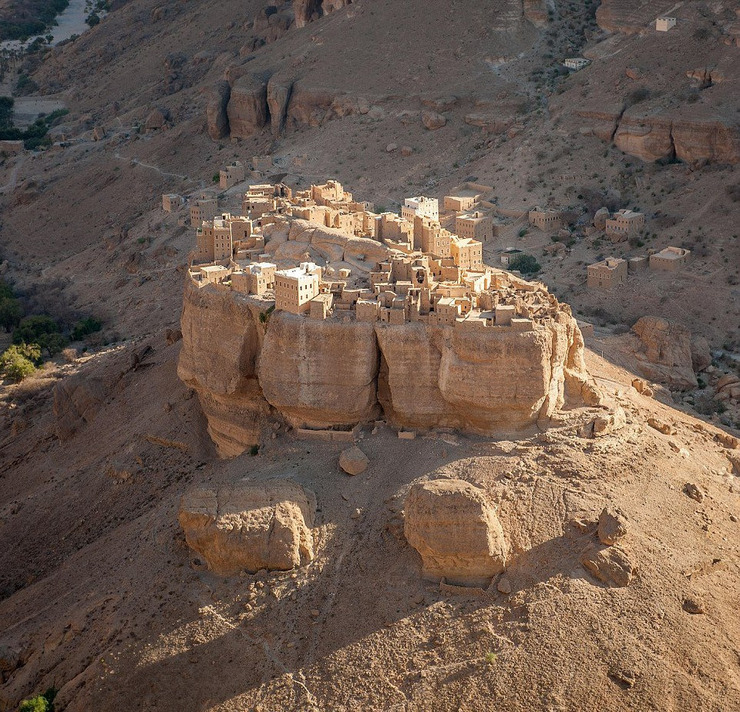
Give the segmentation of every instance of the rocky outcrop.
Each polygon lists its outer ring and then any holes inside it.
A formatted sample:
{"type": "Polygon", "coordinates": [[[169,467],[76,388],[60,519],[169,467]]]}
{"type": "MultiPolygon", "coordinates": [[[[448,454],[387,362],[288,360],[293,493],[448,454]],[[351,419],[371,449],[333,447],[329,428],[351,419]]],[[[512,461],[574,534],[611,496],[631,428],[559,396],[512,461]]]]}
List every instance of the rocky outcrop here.
{"type": "Polygon", "coordinates": [[[375,384],[379,358],[372,323],[311,320],[285,312],[272,314],[260,358],[258,376],[265,398],[275,408],[292,424],[299,427],[328,428],[334,426],[350,426],[376,417],[379,412],[375,384]]]}
{"type": "Polygon", "coordinates": [[[208,92],[208,101],[206,111],[208,134],[214,141],[228,136],[230,132],[227,108],[231,94],[231,89],[228,81],[220,81],[213,86],[208,92]]]}
{"type": "Polygon", "coordinates": [[[545,27],[548,22],[548,10],[546,0],[522,0],[522,11],[524,18],[530,21],[537,27],[545,27]]]}
{"type": "Polygon", "coordinates": [[[267,102],[269,111],[272,135],[276,138],[280,137],[284,131],[288,105],[291,96],[293,85],[293,79],[281,78],[277,76],[272,76],[268,82],[267,89],[267,102]]]}
{"type": "Polygon", "coordinates": [[[679,324],[657,317],[645,316],[638,320],[632,328],[632,332],[639,338],[633,347],[638,369],[642,375],[653,381],[663,383],[676,388],[695,388],[697,383],[692,364],[691,335],[688,329],[679,324]]]}
{"type": "Polygon", "coordinates": [[[267,82],[260,78],[253,75],[243,75],[236,80],[232,87],[227,109],[228,120],[232,138],[246,138],[263,128],[267,124],[268,118],[267,95],[267,82]]]}
{"type": "Polygon", "coordinates": [[[183,344],[178,365],[178,375],[187,385],[195,390],[207,419],[209,434],[216,445],[221,456],[228,457],[240,454],[248,447],[259,442],[261,428],[269,415],[269,407],[262,394],[257,377],[257,361],[261,348],[264,331],[259,320],[260,306],[244,297],[211,289],[199,290],[189,283],[186,287],[181,324],[183,335],[183,344]]]}
{"type": "Polygon", "coordinates": [[[297,27],[302,27],[311,22],[318,19],[322,16],[351,4],[352,0],[293,0],[293,9],[295,16],[295,22],[297,27]]]}
{"type": "Polygon", "coordinates": [[[635,107],[624,110],[616,106],[595,110],[580,110],[576,112],[594,135],[605,141],[613,142],[615,146],[624,152],[649,162],[676,159],[691,163],[702,161],[733,164],[740,162],[740,131],[736,123],[719,116],[708,114],[674,114],[666,112],[649,112],[639,107],[635,107]]]}
{"type": "Polygon", "coordinates": [[[382,354],[377,394],[387,417],[396,426],[408,428],[452,427],[480,433],[519,429],[549,416],[570,397],[581,402],[580,385],[573,384],[573,393],[566,394],[567,333],[566,325],[553,324],[541,329],[525,332],[433,328],[418,324],[392,325],[378,324],[375,329],[382,354]]]}
{"type": "Polygon", "coordinates": [[[423,577],[437,581],[443,577],[449,583],[461,585],[488,585],[492,577],[504,571],[508,550],[502,529],[494,509],[481,490],[466,481],[442,479],[414,484],[405,499],[404,532],[407,542],[421,554],[423,577]]]}
{"type": "Polygon", "coordinates": [[[91,421],[104,404],[110,384],[106,384],[102,378],[92,377],[73,376],[62,380],[55,385],[53,392],[53,410],[55,418],[55,429],[58,438],[63,441],[70,438],[87,423],[91,421]]]}
{"type": "Polygon", "coordinates": [[[315,498],[296,483],[289,480],[271,480],[260,483],[243,481],[230,486],[218,488],[202,487],[191,491],[182,498],[178,519],[189,547],[204,558],[209,570],[220,575],[229,575],[242,571],[255,572],[262,569],[273,570],[289,570],[310,562],[314,556],[312,528],[315,511],[315,498]]]}
{"type": "Polygon", "coordinates": [[[603,0],[596,11],[596,20],[599,27],[609,32],[617,32],[628,35],[641,33],[645,31],[649,23],[655,18],[656,10],[653,4],[646,0],[603,0]]]}
{"type": "MultiPolygon", "coordinates": [[[[200,288],[190,285],[186,288],[182,318],[183,345],[178,372],[183,381],[197,392],[208,422],[209,431],[222,456],[236,455],[259,442],[261,429],[270,418],[284,419],[295,427],[348,429],[383,414],[394,427],[413,429],[451,427],[488,435],[519,430],[537,424],[545,426],[561,408],[598,404],[601,396],[585,370],[583,338],[567,307],[559,305],[553,317],[526,331],[502,328],[433,325],[417,322],[394,325],[337,318],[317,320],[280,311],[267,315],[268,302],[212,285],[200,288]]],[[[372,240],[346,237],[337,231],[296,220],[267,226],[267,249],[276,261],[306,257],[340,265],[352,265],[356,272],[368,271],[388,253],[386,247],[372,240]]]]}

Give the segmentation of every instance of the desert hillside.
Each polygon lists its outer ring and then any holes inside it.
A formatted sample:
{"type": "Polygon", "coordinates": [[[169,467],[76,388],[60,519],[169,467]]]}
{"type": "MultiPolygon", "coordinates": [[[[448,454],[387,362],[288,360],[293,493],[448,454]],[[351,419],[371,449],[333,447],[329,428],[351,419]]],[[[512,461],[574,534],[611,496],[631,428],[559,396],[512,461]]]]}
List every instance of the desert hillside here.
{"type": "MultiPolygon", "coordinates": [[[[21,383],[0,382],[0,712],[54,687],[56,710],[303,710],[730,710],[739,708],[740,436],[740,133],[737,82],[740,18],[733,2],[680,2],[665,8],[641,1],[318,0],[168,3],[128,0],[78,38],[27,56],[3,74],[0,85],[26,117],[52,113],[46,150],[0,149],[0,300],[12,300],[25,316],[46,315],[69,343],[21,383]],[[218,194],[221,209],[239,213],[247,183],[283,183],[298,191],[333,177],[378,209],[397,211],[406,196],[442,197],[466,183],[486,186],[498,233],[482,247],[486,264],[500,269],[502,251],[513,247],[537,258],[539,279],[567,312],[568,344],[585,350],[585,369],[566,378],[598,387],[600,402],[564,402],[548,421],[518,418],[511,403],[563,376],[569,364],[538,351],[519,354],[514,376],[492,368],[482,389],[461,377],[442,398],[417,384],[442,382],[426,344],[361,325],[298,327],[287,313],[261,320],[259,310],[190,286],[187,268],[196,237],[185,210],[164,212],[162,193],[194,197],[215,185],[219,169],[237,159],[249,168],[246,182],[218,194]],[[251,488],[299,493],[288,529],[303,547],[291,570],[217,573],[213,561],[193,547],[199,516],[225,517],[227,494],[251,488]],[[502,553],[500,570],[472,586],[444,578],[410,540],[434,524],[412,507],[437,481],[481,508],[502,553]],[[636,272],[611,290],[587,287],[586,266],[608,257],[641,257],[671,245],[692,251],[681,272],[636,272]],[[613,242],[593,228],[603,207],[640,210],[647,227],[629,240],[613,242]],[[304,428],[330,428],[341,420],[368,461],[354,477],[338,464],[349,443],[306,439],[304,428]],[[556,208],[568,217],[562,232],[528,226],[525,212],[536,206],[556,208]],[[675,14],[675,28],[655,32],[657,11],[675,14]],[[577,72],[561,66],[571,56],[591,61],[577,72]],[[307,369],[319,374],[309,394],[301,378],[307,369]]],[[[450,542],[445,561],[465,570],[474,568],[462,542],[450,542]]],[[[470,347],[471,359],[484,372],[493,352],[470,347]]],[[[0,327],[0,352],[14,339],[0,327]]]]}

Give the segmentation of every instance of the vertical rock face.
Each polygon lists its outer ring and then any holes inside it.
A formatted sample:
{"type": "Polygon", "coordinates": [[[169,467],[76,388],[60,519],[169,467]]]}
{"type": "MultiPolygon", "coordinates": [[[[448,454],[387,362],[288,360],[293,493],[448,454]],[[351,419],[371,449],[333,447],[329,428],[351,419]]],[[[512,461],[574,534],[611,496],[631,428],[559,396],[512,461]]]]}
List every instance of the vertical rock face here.
{"type": "Polygon", "coordinates": [[[262,128],[268,123],[267,89],[267,83],[258,77],[245,75],[238,78],[231,89],[231,94],[227,109],[228,119],[232,138],[246,138],[262,128]]]}
{"type": "MultiPolygon", "coordinates": [[[[393,426],[409,428],[450,427],[486,435],[521,430],[535,424],[545,425],[560,408],[599,404],[600,395],[585,369],[582,336],[566,305],[559,305],[554,316],[526,331],[505,327],[434,326],[418,322],[395,325],[338,319],[316,320],[280,311],[261,319],[266,303],[213,285],[201,288],[187,287],[182,318],[183,345],[178,372],[181,379],[198,393],[212,436],[222,456],[232,456],[259,442],[260,431],[270,417],[283,417],[295,427],[321,428],[350,427],[383,414],[393,426]]],[[[289,240],[280,246],[297,243],[289,240]]]]}
{"type": "Polygon", "coordinates": [[[198,289],[189,284],[186,289],[181,323],[183,335],[183,345],[178,366],[178,375],[187,385],[195,390],[208,421],[209,434],[223,457],[228,457],[240,454],[248,447],[259,442],[260,430],[270,412],[257,380],[256,366],[263,335],[259,317],[259,307],[242,298],[236,298],[232,293],[198,289]]]}
{"type": "Polygon", "coordinates": [[[267,101],[269,110],[272,134],[276,138],[282,135],[284,130],[288,106],[292,91],[293,85],[293,81],[289,79],[274,76],[270,78],[267,87],[267,101]]]}
{"type": "Polygon", "coordinates": [[[412,487],[405,500],[404,531],[407,541],[421,554],[424,578],[436,580],[444,577],[450,583],[464,585],[487,585],[491,578],[504,570],[508,550],[503,531],[493,508],[479,489],[462,480],[435,480],[417,484],[412,487]]]}
{"type": "Polygon", "coordinates": [[[315,498],[296,483],[288,480],[273,480],[263,483],[244,482],[218,489],[200,488],[187,493],[182,500],[178,519],[190,547],[205,559],[209,570],[221,575],[230,575],[243,570],[255,572],[261,569],[276,570],[289,570],[311,561],[314,555],[312,531],[315,508],[315,498]]]}
{"type": "Polygon", "coordinates": [[[230,84],[226,81],[221,81],[212,87],[208,93],[208,100],[206,112],[208,131],[210,137],[214,140],[218,140],[229,135],[229,121],[227,112],[227,108],[231,93],[230,84]]]}
{"type": "Polygon", "coordinates": [[[259,377],[266,400],[296,426],[325,428],[333,425],[348,426],[376,417],[378,411],[375,382],[378,368],[378,352],[372,324],[360,322],[349,323],[311,320],[283,312],[279,312],[272,315],[260,358],[259,377]]]}

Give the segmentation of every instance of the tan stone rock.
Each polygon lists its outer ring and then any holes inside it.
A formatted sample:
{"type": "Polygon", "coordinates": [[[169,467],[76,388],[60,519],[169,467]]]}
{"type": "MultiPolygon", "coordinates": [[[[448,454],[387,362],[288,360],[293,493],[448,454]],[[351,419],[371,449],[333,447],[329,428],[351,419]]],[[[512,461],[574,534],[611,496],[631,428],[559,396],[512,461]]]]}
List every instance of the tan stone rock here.
{"type": "Polygon", "coordinates": [[[227,112],[227,108],[231,93],[231,87],[227,81],[222,80],[211,87],[207,93],[207,102],[206,113],[208,134],[214,140],[218,140],[229,135],[229,122],[227,112]]]}
{"type": "Polygon", "coordinates": [[[433,131],[441,128],[445,126],[447,122],[446,116],[434,111],[426,110],[421,112],[421,120],[426,129],[433,131]]]}
{"type": "Polygon", "coordinates": [[[261,569],[276,570],[289,570],[310,562],[314,557],[312,529],[315,509],[315,498],[298,484],[288,480],[271,480],[264,482],[242,482],[219,488],[201,487],[188,492],[182,499],[178,519],[190,547],[206,560],[209,570],[221,575],[230,575],[243,570],[254,572],[261,569]]]}
{"type": "Polygon", "coordinates": [[[602,511],[599,517],[598,532],[598,537],[601,543],[610,546],[615,544],[620,540],[625,537],[629,529],[628,521],[623,512],[617,508],[612,506],[607,506],[602,511]]]}
{"type": "Polygon", "coordinates": [[[695,388],[697,383],[692,364],[691,335],[687,328],[659,317],[645,316],[638,320],[632,328],[632,332],[639,338],[634,347],[635,356],[638,362],[637,367],[642,374],[652,380],[679,388],[695,388]]]}
{"type": "Polygon", "coordinates": [[[347,474],[355,476],[360,474],[365,471],[370,461],[366,454],[358,446],[354,446],[345,450],[340,454],[339,465],[347,474]]]}
{"type": "Polygon", "coordinates": [[[374,419],[379,412],[375,386],[379,357],[371,323],[309,320],[286,312],[277,312],[272,315],[259,362],[259,383],[268,402],[277,409],[296,427],[324,428],[336,425],[353,425],[359,422],[374,419]]]}
{"type": "Polygon", "coordinates": [[[266,124],[268,111],[267,102],[267,83],[258,77],[248,74],[239,77],[232,86],[227,108],[228,121],[232,138],[247,138],[263,128],[266,124]]]}
{"type": "Polygon", "coordinates": [[[647,422],[650,427],[665,435],[672,435],[676,432],[674,427],[670,424],[659,420],[653,417],[649,417],[647,422]]]}
{"type": "Polygon", "coordinates": [[[596,579],[610,586],[617,587],[625,587],[631,582],[637,570],[624,550],[618,546],[601,547],[596,545],[591,545],[580,555],[580,562],[596,579]]]}
{"type": "Polygon", "coordinates": [[[501,526],[492,507],[481,490],[462,480],[437,480],[414,484],[406,497],[404,531],[407,541],[421,554],[424,577],[430,579],[445,578],[449,583],[474,586],[488,584],[491,578],[504,570],[508,549],[501,526]]]}
{"type": "Polygon", "coordinates": [[[103,405],[108,392],[108,385],[101,378],[79,375],[63,379],[55,385],[53,393],[53,410],[55,418],[55,428],[57,436],[60,440],[67,440],[92,420],[103,405]]]}
{"type": "Polygon", "coordinates": [[[684,493],[691,498],[698,502],[704,502],[705,494],[702,488],[698,485],[694,483],[686,483],[684,487],[684,493]]]}

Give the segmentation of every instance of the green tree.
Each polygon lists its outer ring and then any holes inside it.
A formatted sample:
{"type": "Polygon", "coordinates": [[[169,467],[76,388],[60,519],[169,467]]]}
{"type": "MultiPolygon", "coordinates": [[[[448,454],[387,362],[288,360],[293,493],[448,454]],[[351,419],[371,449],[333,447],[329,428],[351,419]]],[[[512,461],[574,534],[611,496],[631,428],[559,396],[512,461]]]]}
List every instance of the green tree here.
{"type": "Polygon", "coordinates": [[[23,344],[21,345],[11,345],[0,357],[0,372],[7,378],[15,382],[19,382],[34,373],[36,369],[35,362],[39,362],[41,355],[41,350],[36,344],[23,344]]]}
{"type": "Polygon", "coordinates": [[[72,330],[71,335],[72,340],[75,341],[81,340],[88,335],[100,331],[102,327],[102,323],[94,317],[87,317],[76,322],[72,330]]]}
{"type": "Polygon", "coordinates": [[[539,272],[541,269],[541,265],[537,262],[536,258],[530,255],[523,254],[518,256],[511,261],[509,265],[509,269],[518,271],[524,274],[533,274],[539,272]]]}
{"type": "Polygon", "coordinates": [[[17,344],[26,343],[36,343],[42,345],[41,343],[47,335],[60,333],[61,329],[58,323],[51,317],[47,315],[33,315],[22,319],[13,334],[13,343],[17,344]]]}

